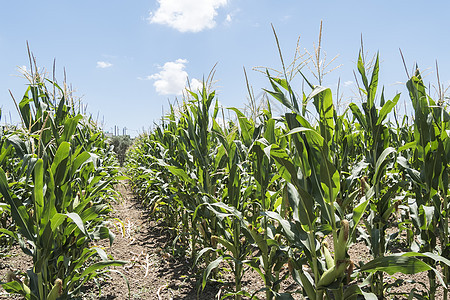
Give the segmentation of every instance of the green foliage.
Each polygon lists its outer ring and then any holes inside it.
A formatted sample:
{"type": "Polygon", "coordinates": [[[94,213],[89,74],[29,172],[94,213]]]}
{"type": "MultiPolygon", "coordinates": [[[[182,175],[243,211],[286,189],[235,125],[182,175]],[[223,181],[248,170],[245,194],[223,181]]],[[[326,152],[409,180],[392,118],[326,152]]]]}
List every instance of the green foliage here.
{"type": "MultiPolygon", "coordinates": [[[[167,115],[155,130],[139,137],[127,157],[128,168],[135,193],[149,209],[172,233],[174,250],[184,249],[197,267],[203,265],[200,288],[204,288],[209,279],[220,280],[220,270],[226,266],[234,274],[234,284],[223,297],[241,299],[243,295],[256,298],[264,294],[264,299],[292,299],[292,295],[280,292],[280,283],[290,276],[302,287],[297,292],[310,299],[373,299],[389,295],[389,286],[384,280],[386,274],[428,272],[430,286],[420,297],[434,298],[437,286],[442,285],[446,296],[449,283],[449,260],[448,203],[449,185],[447,172],[450,155],[449,125],[450,116],[442,105],[438,105],[428,96],[418,71],[407,83],[414,109],[413,124],[408,124],[409,116],[399,122],[396,107],[401,95],[396,95],[390,100],[385,99],[384,90],[378,91],[379,59],[378,54],[371,69],[366,66],[364,57],[361,52],[356,66],[361,78],[361,105],[354,103],[340,116],[335,109],[330,88],[309,84],[302,92],[304,105],[301,110],[289,79],[274,77],[266,70],[271,89],[264,90],[289,111],[278,117],[273,116],[270,104],[249,116],[237,108],[230,108],[235,117],[226,121],[215,97],[215,93],[206,89],[193,93],[167,115]],[[243,270],[252,268],[264,281],[264,288],[251,294],[242,288],[243,270]],[[348,251],[356,241],[365,241],[374,260],[363,263],[350,260],[348,251]],[[408,252],[395,255],[389,252],[402,231],[407,231],[408,252]],[[307,121],[305,106],[312,99],[315,122],[307,121]],[[399,223],[398,232],[387,234],[388,225],[399,223]],[[442,273],[434,267],[441,264],[442,273]],[[390,121],[392,114],[396,123],[390,121]]],[[[418,295],[414,290],[404,296],[418,295]]]]}
{"type": "Polygon", "coordinates": [[[18,106],[23,127],[2,129],[0,151],[0,200],[4,213],[8,214],[12,224],[1,223],[0,233],[10,237],[19,244],[23,252],[32,257],[33,267],[26,271],[26,278],[24,282],[12,281],[1,284],[6,291],[22,295],[26,299],[68,299],[75,296],[85,282],[106,271],[109,266],[123,265],[124,262],[113,260],[103,249],[93,246],[93,242],[102,239],[108,239],[112,243],[114,236],[106,225],[107,216],[110,210],[109,201],[114,200],[116,196],[112,186],[121,178],[113,153],[110,149],[102,132],[75,107],[69,91],[63,89],[55,82],[42,77],[39,73],[29,74],[30,83],[18,106]],[[55,94],[49,93],[53,89],[55,94]]]}
{"type": "Polygon", "coordinates": [[[113,149],[117,156],[120,166],[123,166],[125,160],[126,154],[126,152],[128,149],[133,143],[132,139],[127,135],[123,135],[125,136],[113,136],[109,139],[109,143],[113,146],[114,146],[114,149],[113,149]]]}

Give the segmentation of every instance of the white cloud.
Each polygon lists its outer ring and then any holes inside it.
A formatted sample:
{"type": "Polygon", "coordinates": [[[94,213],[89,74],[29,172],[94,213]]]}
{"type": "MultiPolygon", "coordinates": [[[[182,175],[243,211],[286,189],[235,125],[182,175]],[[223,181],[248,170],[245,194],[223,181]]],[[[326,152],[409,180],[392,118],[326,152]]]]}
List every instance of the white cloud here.
{"type": "Polygon", "coordinates": [[[97,64],[97,68],[108,68],[113,66],[114,65],[108,62],[102,61],[98,61],[97,64]]]}
{"type": "Polygon", "coordinates": [[[226,18],[226,22],[229,23],[232,21],[232,17],[231,14],[227,14],[226,18]]]}
{"type": "MultiPolygon", "coordinates": [[[[155,80],[154,84],[153,84],[158,94],[163,95],[181,95],[186,86],[186,83],[188,78],[188,74],[185,70],[185,67],[188,62],[186,59],[178,59],[173,62],[166,62],[161,68],[160,66],[161,71],[146,77],[145,79],[150,80],[155,80]]],[[[191,89],[194,91],[202,87],[202,83],[195,78],[191,80],[191,89]]]]}
{"type": "Polygon", "coordinates": [[[345,87],[347,87],[353,84],[353,81],[345,81],[344,84],[345,87]]]}
{"type": "Polygon", "coordinates": [[[159,7],[155,12],[151,12],[148,19],[150,23],[154,23],[166,25],[176,29],[181,32],[197,32],[214,27],[216,23],[214,19],[217,15],[217,9],[226,5],[228,0],[158,0],[159,7]]]}

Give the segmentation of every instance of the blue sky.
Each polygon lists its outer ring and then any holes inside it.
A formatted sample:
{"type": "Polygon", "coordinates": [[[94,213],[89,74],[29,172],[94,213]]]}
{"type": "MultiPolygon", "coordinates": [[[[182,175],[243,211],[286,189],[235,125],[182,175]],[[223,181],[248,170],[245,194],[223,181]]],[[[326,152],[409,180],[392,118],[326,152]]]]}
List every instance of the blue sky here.
{"type": "MultiPolygon", "coordinates": [[[[93,115],[104,121],[104,129],[109,132],[116,124],[120,128],[127,127],[132,136],[149,128],[160,119],[162,110],[168,108],[167,102],[182,98],[180,94],[188,76],[194,88],[217,62],[214,85],[222,106],[243,108],[247,103],[247,93],[243,70],[244,66],[256,96],[268,83],[264,75],[252,69],[257,66],[281,68],[271,24],[276,28],[286,62],[292,61],[299,35],[301,53],[314,51],[313,45],[317,43],[320,23],[323,19],[322,49],[326,52],[328,61],[339,55],[330,67],[342,66],[325,77],[323,84],[335,90],[340,77],[344,103],[352,99],[356,90],[353,72],[359,49],[361,33],[364,40],[364,48],[370,57],[379,50],[381,62],[380,82],[386,86],[387,98],[393,98],[397,90],[402,93],[402,101],[409,103],[402,83],[407,80],[398,48],[402,49],[409,71],[415,62],[427,73],[426,82],[436,83],[435,61],[438,60],[441,82],[446,86],[450,81],[449,33],[448,16],[450,5],[447,1],[433,1],[433,5],[420,1],[331,1],[209,0],[99,1],[9,1],[4,3],[0,12],[0,106],[3,112],[2,121],[18,120],[8,89],[20,100],[26,88],[27,81],[19,76],[18,67],[28,66],[26,40],[40,65],[50,72],[55,58],[58,81],[62,81],[65,67],[68,81],[93,115]]],[[[314,83],[318,84],[309,70],[304,67],[303,72],[314,83]]],[[[301,82],[297,81],[294,86],[297,92],[301,92],[301,82]]]]}

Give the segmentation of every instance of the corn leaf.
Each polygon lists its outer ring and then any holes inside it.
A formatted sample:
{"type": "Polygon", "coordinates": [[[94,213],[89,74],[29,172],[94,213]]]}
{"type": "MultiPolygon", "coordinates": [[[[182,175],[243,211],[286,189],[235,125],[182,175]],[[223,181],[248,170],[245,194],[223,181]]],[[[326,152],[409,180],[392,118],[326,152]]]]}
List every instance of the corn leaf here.
{"type": "Polygon", "coordinates": [[[375,173],[372,180],[372,184],[375,184],[381,182],[381,177],[384,173],[383,170],[386,165],[389,161],[387,158],[390,154],[398,152],[392,147],[388,147],[381,153],[377,160],[375,167],[375,173]]]}
{"type": "Polygon", "coordinates": [[[202,285],[202,289],[204,289],[206,285],[207,280],[212,270],[218,267],[220,263],[225,259],[223,258],[225,257],[221,256],[219,257],[213,261],[208,265],[203,273],[202,285]]]}
{"type": "Polygon", "coordinates": [[[376,92],[378,84],[379,64],[379,55],[378,53],[376,59],[372,72],[371,80],[368,90],[366,87],[367,93],[367,97],[369,111],[374,106],[374,102],[376,94],[376,92]]]}
{"type": "Polygon", "coordinates": [[[19,231],[23,236],[32,241],[34,238],[33,230],[28,213],[24,205],[18,200],[12,199],[10,194],[10,190],[7,181],[6,176],[2,168],[0,166],[0,191],[7,203],[10,205],[11,215],[19,230],[19,231]]]}
{"type": "Polygon", "coordinates": [[[392,110],[396,105],[398,101],[400,98],[400,94],[397,94],[394,98],[393,100],[388,100],[382,107],[379,113],[379,114],[376,125],[379,125],[384,121],[386,117],[392,110]]]}
{"type": "MultiPolygon", "coordinates": [[[[35,206],[36,220],[40,220],[43,215],[44,207],[44,196],[43,192],[44,186],[44,179],[43,160],[39,159],[35,165],[34,170],[34,202],[35,206]]],[[[45,221],[43,225],[45,226],[45,221]]]]}
{"type": "Polygon", "coordinates": [[[70,143],[66,142],[62,142],[58,148],[57,150],[51,166],[51,171],[54,177],[54,178],[56,185],[60,185],[63,181],[68,170],[67,165],[67,160],[70,153],[70,143]]]}
{"type": "Polygon", "coordinates": [[[389,256],[380,257],[376,258],[363,265],[360,270],[364,272],[368,272],[371,273],[379,271],[387,272],[390,276],[398,272],[405,274],[417,274],[415,273],[431,270],[430,266],[424,262],[420,260],[415,257],[409,256],[396,256],[393,255],[389,256]]]}

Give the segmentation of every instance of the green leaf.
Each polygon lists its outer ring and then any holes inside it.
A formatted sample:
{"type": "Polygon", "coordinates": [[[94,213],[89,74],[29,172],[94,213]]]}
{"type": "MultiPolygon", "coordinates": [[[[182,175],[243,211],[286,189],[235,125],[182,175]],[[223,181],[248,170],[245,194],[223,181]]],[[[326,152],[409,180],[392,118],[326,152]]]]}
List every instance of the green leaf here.
{"type": "Polygon", "coordinates": [[[398,152],[399,152],[409,149],[415,149],[417,145],[417,142],[416,141],[412,141],[412,142],[407,143],[404,145],[398,148],[398,152]]]}
{"type": "Polygon", "coordinates": [[[394,98],[393,100],[390,100],[385,103],[381,109],[379,113],[379,114],[376,125],[380,125],[384,120],[386,117],[392,110],[396,105],[398,101],[400,98],[400,94],[397,94],[394,98]]]}
{"type": "Polygon", "coordinates": [[[376,60],[372,72],[371,80],[368,90],[367,88],[368,107],[369,111],[374,105],[374,102],[376,94],[376,92],[378,84],[379,62],[379,54],[377,54],[376,60]]]}
{"type": "Polygon", "coordinates": [[[19,104],[19,108],[21,116],[24,122],[24,127],[26,128],[30,128],[30,126],[32,115],[30,112],[30,107],[29,103],[34,99],[28,97],[28,92],[30,91],[30,87],[29,86],[19,104]]]}
{"type": "Polygon", "coordinates": [[[352,237],[348,239],[348,243],[350,243],[351,242],[356,231],[358,225],[366,209],[370,199],[368,198],[366,198],[366,200],[360,203],[354,208],[353,213],[352,219],[353,221],[353,227],[351,228],[349,236],[352,237]]]}
{"type": "Polygon", "coordinates": [[[265,126],[266,126],[264,133],[264,137],[270,144],[274,144],[276,143],[275,128],[275,121],[274,119],[270,119],[266,122],[265,126]]]}
{"type": "Polygon", "coordinates": [[[430,252],[419,253],[417,252],[405,252],[407,253],[403,253],[402,256],[414,256],[427,257],[432,259],[436,261],[437,262],[441,262],[445,264],[450,267],[450,259],[444,257],[430,252]]]}
{"type": "Polygon", "coordinates": [[[107,261],[102,261],[95,263],[88,267],[82,272],[80,276],[76,276],[79,278],[82,278],[91,274],[99,270],[103,269],[107,267],[116,266],[122,266],[128,262],[124,261],[114,260],[111,260],[107,261]]]}
{"type": "Polygon", "coordinates": [[[61,185],[68,170],[66,163],[67,160],[70,153],[70,143],[66,142],[62,142],[58,148],[57,150],[51,166],[51,171],[54,177],[55,183],[57,185],[61,185]]]}
{"type": "Polygon", "coordinates": [[[299,115],[300,115],[300,113],[297,106],[297,103],[291,103],[291,102],[284,94],[277,85],[277,80],[273,77],[270,76],[267,70],[266,71],[267,75],[274,91],[270,91],[266,89],[262,89],[268,93],[285,106],[292,111],[299,115]]]}
{"type": "Polygon", "coordinates": [[[315,211],[314,200],[311,195],[301,188],[297,189],[294,185],[288,182],[285,187],[284,191],[287,195],[290,205],[293,211],[293,219],[299,222],[303,225],[307,225],[309,229],[312,228],[313,221],[315,220],[315,211]]]}
{"type": "Polygon", "coordinates": [[[178,177],[184,181],[189,183],[193,183],[193,179],[182,169],[178,168],[179,167],[169,165],[162,160],[160,159],[158,159],[158,164],[164,167],[174,175],[178,177]]]}
{"type": "Polygon", "coordinates": [[[6,234],[7,235],[11,237],[16,240],[18,239],[18,237],[16,233],[12,231],[2,228],[0,228],[0,233],[6,234]]]}
{"type": "Polygon", "coordinates": [[[231,252],[235,258],[237,257],[238,253],[236,248],[233,244],[221,237],[217,236],[217,242],[221,243],[221,244],[227,248],[227,250],[231,252]]]}
{"type": "Polygon", "coordinates": [[[205,288],[206,284],[206,282],[212,270],[218,267],[220,263],[224,260],[224,256],[220,256],[209,264],[205,270],[203,274],[202,285],[202,290],[205,288]]]}
{"type": "Polygon", "coordinates": [[[288,132],[283,136],[288,136],[293,134],[302,133],[307,133],[314,137],[314,140],[318,142],[317,145],[323,145],[324,138],[321,135],[321,134],[313,129],[304,127],[296,127],[288,132]]]}
{"type": "Polygon", "coordinates": [[[390,276],[398,272],[405,274],[414,274],[425,271],[431,270],[430,266],[424,262],[414,257],[410,256],[395,256],[391,255],[393,256],[388,256],[376,258],[361,267],[360,271],[373,273],[379,271],[387,272],[390,276]]]}
{"type": "Polygon", "coordinates": [[[61,138],[62,141],[66,141],[66,142],[70,141],[76,130],[79,121],[83,119],[83,115],[79,114],[74,117],[70,118],[69,118],[65,121],[64,126],[64,130],[62,135],[61,138]]]}
{"type": "Polygon", "coordinates": [[[0,165],[3,165],[4,161],[6,161],[7,157],[9,160],[9,156],[11,152],[13,147],[12,145],[8,145],[6,149],[7,150],[4,150],[0,148],[1,151],[0,156],[0,165]]]}
{"type": "Polygon", "coordinates": [[[297,180],[297,171],[289,156],[286,151],[286,149],[281,149],[279,146],[275,145],[271,145],[270,150],[270,154],[272,158],[276,161],[279,166],[281,172],[280,172],[283,178],[288,182],[295,183],[297,180]]]}
{"type": "Polygon", "coordinates": [[[29,287],[22,283],[20,283],[16,281],[10,281],[12,282],[2,283],[2,288],[9,293],[14,294],[19,294],[25,297],[25,299],[33,299],[30,297],[34,296],[33,300],[34,299],[38,299],[31,292],[29,288],[29,287]]]}
{"type": "Polygon", "coordinates": [[[7,143],[8,145],[12,145],[14,148],[18,157],[21,158],[26,154],[28,153],[27,147],[23,139],[21,138],[17,135],[13,135],[9,137],[8,136],[7,143]]]}
{"type": "Polygon", "coordinates": [[[359,295],[361,294],[361,290],[359,286],[356,284],[354,284],[347,287],[344,292],[344,300],[350,300],[357,299],[357,295],[359,295]]]}
{"type": "Polygon", "coordinates": [[[194,261],[193,266],[194,268],[197,264],[197,263],[201,256],[206,253],[210,251],[215,251],[215,249],[211,247],[208,247],[201,249],[197,254],[194,261]]]}
{"type": "MultiPolygon", "coordinates": [[[[43,192],[44,186],[44,180],[43,161],[44,160],[40,159],[36,162],[34,169],[34,202],[35,206],[36,220],[40,221],[42,216],[43,216],[44,204],[44,196],[43,192]]],[[[44,227],[47,220],[41,220],[45,222],[42,224],[44,227]]]]}
{"type": "Polygon", "coordinates": [[[306,232],[302,230],[300,226],[298,226],[294,223],[288,221],[275,212],[267,211],[261,214],[266,215],[271,218],[278,221],[282,227],[284,232],[285,232],[285,236],[289,242],[298,247],[307,249],[311,254],[312,248],[309,242],[309,240],[306,232]]]}
{"type": "Polygon", "coordinates": [[[405,170],[412,179],[417,183],[421,184],[422,182],[422,180],[420,176],[420,172],[410,167],[408,162],[406,158],[402,156],[398,156],[397,158],[397,162],[401,167],[405,169],[405,170]]]}
{"type": "Polygon", "coordinates": [[[431,225],[433,220],[434,220],[435,207],[433,206],[420,205],[419,209],[419,213],[423,216],[424,220],[423,224],[421,227],[422,230],[430,230],[430,225],[431,225]]]}
{"type": "Polygon", "coordinates": [[[331,142],[335,127],[334,122],[334,117],[335,111],[334,109],[331,89],[319,86],[316,86],[306,100],[314,98],[314,104],[319,115],[319,123],[320,131],[321,135],[328,144],[332,143],[331,142]]]}
{"type": "Polygon", "coordinates": [[[297,278],[297,281],[301,281],[300,282],[302,286],[309,298],[310,299],[315,299],[317,292],[313,285],[314,279],[311,278],[308,273],[304,272],[301,268],[300,270],[294,269],[294,273],[297,278]]]}
{"type": "Polygon", "coordinates": [[[72,163],[71,168],[72,171],[70,175],[73,176],[80,166],[82,166],[90,157],[91,159],[91,154],[85,151],[84,151],[75,158],[72,163]]]}
{"type": "Polygon", "coordinates": [[[357,68],[362,78],[363,83],[366,90],[369,90],[369,86],[367,77],[366,76],[364,63],[362,59],[362,54],[360,50],[357,64],[357,68]]]}
{"type": "Polygon", "coordinates": [[[373,177],[372,184],[376,184],[381,182],[381,176],[383,176],[383,170],[386,165],[389,161],[387,158],[390,154],[395,153],[397,153],[395,149],[391,147],[387,147],[381,154],[378,158],[375,167],[375,173],[373,177]]]}
{"type": "Polygon", "coordinates": [[[68,214],[64,214],[68,217],[74,222],[83,234],[87,237],[89,237],[89,235],[86,229],[82,220],[78,214],[76,213],[66,213],[68,214]]]}
{"type": "Polygon", "coordinates": [[[25,237],[31,241],[35,239],[32,226],[30,223],[30,218],[24,205],[18,201],[13,200],[11,197],[9,188],[4,170],[0,167],[0,192],[3,196],[6,201],[10,206],[11,211],[11,215],[16,225],[19,229],[19,232],[25,237]]]}
{"type": "Polygon", "coordinates": [[[363,128],[367,131],[368,131],[368,128],[366,120],[364,116],[358,106],[354,103],[350,103],[349,105],[353,115],[358,121],[363,128]]]}
{"type": "Polygon", "coordinates": [[[248,147],[251,145],[254,128],[255,127],[252,123],[241,111],[236,108],[232,107],[233,108],[229,108],[229,109],[234,111],[237,115],[240,129],[244,144],[248,147]]]}
{"type": "Polygon", "coordinates": [[[336,168],[326,157],[324,153],[322,153],[322,161],[320,165],[320,179],[322,188],[324,192],[324,200],[328,203],[332,203],[335,201],[338,194],[340,190],[340,178],[339,173],[336,168]]]}
{"type": "Polygon", "coordinates": [[[54,214],[56,215],[53,215],[50,221],[51,223],[51,227],[52,231],[55,231],[58,226],[60,226],[64,221],[67,217],[67,215],[58,213],[54,214]]]}

